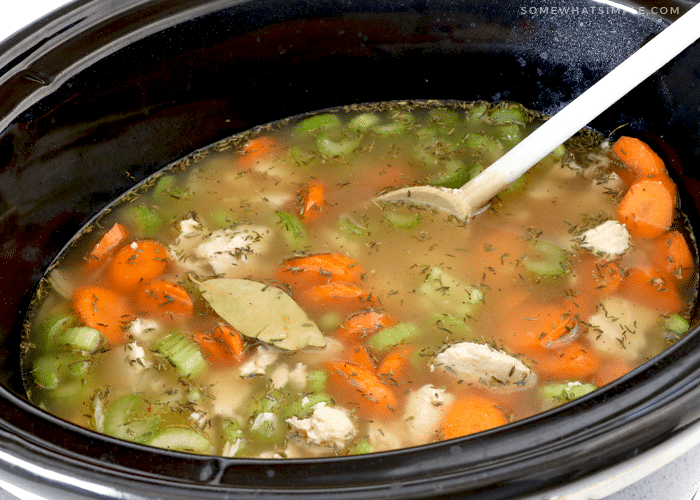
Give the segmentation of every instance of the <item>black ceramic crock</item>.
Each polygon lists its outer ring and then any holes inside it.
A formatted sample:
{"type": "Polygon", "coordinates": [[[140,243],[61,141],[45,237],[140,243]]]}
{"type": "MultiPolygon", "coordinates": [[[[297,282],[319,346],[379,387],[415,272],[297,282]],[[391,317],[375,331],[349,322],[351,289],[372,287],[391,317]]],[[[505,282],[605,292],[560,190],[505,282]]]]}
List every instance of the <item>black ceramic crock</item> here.
{"type": "MultiPolygon", "coordinates": [[[[343,0],[78,0],[0,44],[0,322],[2,373],[0,392],[0,491],[23,498],[184,499],[254,498],[411,499],[415,498],[516,499],[690,499],[700,476],[700,349],[697,328],[662,355],[618,381],[561,408],[479,435],[417,448],[360,457],[272,461],[193,456],[126,444],[67,424],[30,405],[24,398],[18,364],[23,316],[39,277],[75,232],[129,186],[184,155],[237,132],[295,114],[347,104],[403,99],[512,100],[545,112],[557,111],[690,7],[692,2],[638,3],[625,1],[343,0]]],[[[682,190],[682,208],[699,228],[698,190],[700,175],[700,47],[697,43],[590,125],[606,135],[618,128],[646,139],[661,154],[682,190]]]]}

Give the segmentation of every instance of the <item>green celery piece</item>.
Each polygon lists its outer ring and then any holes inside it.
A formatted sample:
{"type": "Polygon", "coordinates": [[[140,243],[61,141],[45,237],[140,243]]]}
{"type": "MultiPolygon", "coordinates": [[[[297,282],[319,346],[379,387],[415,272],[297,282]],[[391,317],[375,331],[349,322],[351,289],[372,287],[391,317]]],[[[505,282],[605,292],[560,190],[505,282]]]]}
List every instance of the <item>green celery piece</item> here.
{"type": "Polygon", "coordinates": [[[484,117],[487,113],[489,109],[489,105],[484,102],[475,102],[468,111],[468,115],[470,119],[480,119],[484,117]]]}
{"type": "Polygon", "coordinates": [[[513,147],[523,139],[521,126],[517,124],[513,123],[511,124],[507,124],[496,127],[494,131],[494,137],[495,137],[508,148],[513,147]]]}
{"type": "Polygon", "coordinates": [[[524,265],[529,271],[539,277],[557,277],[565,274],[570,264],[569,259],[565,251],[554,243],[544,240],[538,239],[534,239],[529,241],[529,248],[524,265]]]}
{"type": "Polygon", "coordinates": [[[467,148],[481,148],[487,146],[493,139],[483,133],[469,133],[465,139],[464,143],[467,148]]]}
{"type": "Polygon", "coordinates": [[[47,317],[33,330],[33,334],[30,339],[40,352],[53,352],[57,345],[57,341],[67,329],[75,325],[76,319],[73,315],[69,314],[57,315],[47,317]]]}
{"type": "Polygon", "coordinates": [[[306,166],[313,162],[316,158],[315,154],[307,150],[297,146],[291,146],[288,150],[289,155],[296,164],[300,166],[306,166]]]}
{"type": "Polygon", "coordinates": [[[76,380],[76,378],[84,374],[89,366],[89,361],[76,353],[64,352],[53,354],[48,354],[38,357],[33,363],[31,372],[34,381],[38,387],[50,390],[56,390],[62,385],[76,380]]]}
{"type": "Polygon", "coordinates": [[[61,336],[61,343],[66,345],[73,349],[90,353],[95,353],[102,344],[103,337],[100,331],[93,328],[85,326],[68,328],[61,336]]]}
{"type": "Polygon", "coordinates": [[[229,228],[236,222],[234,217],[232,213],[228,210],[223,208],[219,208],[214,210],[210,212],[205,216],[206,220],[206,226],[212,229],[218,229],[229,228]]]}
{"type": "Polygon", "coordinates": [[[373,452],[373,448],[367,439],[361,439],[356,443],[350,451],[348,455],[363,455],[368,454],[373,452]]]}
{"type": "Polygon", "coordinates": [[[355,151],[360,145],[362,141],[362,136],[359,135],[344,137],[336,141],[326,132],[320,132],[317,137],[317,147],[322,155],[328,157],[341,157],[346,156],[355,151]]]}
{"type": "Polygon", "coordinates": [[[562,382],[564,383],[550,383],[546,384],[540,388],[542,398],[563,401],[571,401],[581,397],[597,389],[596,385],[589,383],[574,382],[572,383],[562,382]]]}
{"type": "Polygon", "coordinates": [[[478,287],[466,285],[437,267],[433,267],[418,290],[432,305],[433,309],[440,313],[449,314],[457,318],[463,319],[472,316],[483,302],[484,294],[478,287]]]}
{"type": "Polygon", "coordinates": [[[162,229],[164,225],[164,221],[161,215],[152,208],[144,205],[136,206],[130,208],[128,215],[132,222],[136,233],[145,236],[152,236],[158,234],[162,229]]]}
{"type": "Polygon", "coordinates": [[[273,389],[263,396],[256,404],[251,418],[249,422],[248,434],[252,442],[257,442],[270,444],[283,442],[286,432],[286,423],[281,419],[280,412],[285,400],[285,395],[280,389],[273,389]]]}
{"type": "Polygon", "coordinates": [[[182,375],[186,377],[195,377],[203,372],[207,365],[206,359],[195,343],[178,332],[173,332],[164,337],[155,344],[155,350],[167,358],[180,373],[182,375]]]}
{"type": "Polygon", "coordinates": [[[466,167],[458,158],[447,162],[443,171],[432,175],[427,179],[430,185],[454,189],[459,188],[474,177],[485,168],[479,164],[474,164],[466,167]]]}
{"type": "Polygon", "coordinates": [[[302,395],[302,396],[288,404],[280,410],[281,420],[286,421],[288,418],[295,417],[302,419],[306,418],[312,414],[316,405],[324,402],[327,405],[332,405],[332,399],[327,394],[320,392],[302,395]]]}
{"type": "Polygon", "coordinates": [[[398,229],[409,230],[417,226],[421,222],[422,218],[421,214],[416,212],[414,213],[404,213],[388,209],[383,212],[383,221],[393,227],[398,229]]]}
{"type": "Polygon", "coordinates": [[[294,128],[294,134],[300,134],[313,133],[319,131],[341,126],[341,122],[337,115],[329,113],[323,113],[306,118],[297,124],[294,128]]]}
{"type": "Polygon", "coordinates": [[[316,369],[311,371],[308,376],[307,381],[307,391],[314,393],[320,393],[326,390],[326,384],[327,374],[325,370],[320,369],[316,369]]]}
{"type": "Polygon", "coordinates": [[[204,454],[210,452],[212,448],[210,441],[202,432],[188,427],[180,426],[171,426],[158,431],[149,439],[144,444],[158,448],[194,453],[204,454]]]}
{"type": "Polygon", "coordinates": [[[458,124],[459,120],[459,114],[456,110],[449,108],[431,108],[428,113],[430,120],[445,126],[449,128],[453,127],[458,124]]]}
{"type": "Polygon", "coordinates": [[[288,212],[278,211],[274,213],[279,218],[279,222],[282,226],[284,239],[291,251],[299,251],[305,248],[308,244],[308,238],[306,229],[300,218],[295,215],[288,212]]]}
{"type": "Polygon", "coordinates": [[[435,313],[430,316],[430,323],[435,325],[439,329],[448,332],[452,335],[451,340],[474,340],[476,339],[473,328],[465,323],[464,319],[445,313],[435,313]]]}
{"type": "Polygon", "coordinates": [[[404,322],[392,326],[381,329],[368,338],[367,343],[370,348],[377,353],[382,354],[387,352],[392,348],[403,343],[409,342],[419,337],[421,333],[418,327],[414,323],[404,322]]]}
{"type": "Polygon", "coordinates": [[[343,233],[348,235],[352,237],[362,237],[370,235],[370,230],[361,225],[356,223],[348,217],[345,217],[339,220],[340,225],[339,230],[343,233]]]}
{"type": "Polygon", "coordinates": [[[488,117],[491,122],[497,124],[518,124],[525,125],[528,121],[528,117],[525,109],[521,104],[506,102],[502,102],[492,107],[488,113],[488,117]]]}
{"type": "Polygon", "coordinates": [[[228,418],[223,420],[222,425],[222,432],[226,441],[236,448],[232,456],[240,456],[244,454],[247,448],[248,441],[245,435],[242,427],[238,421],[234,419],[228,418]]]}
{"type": "Polygon", "coordinates": [[[163,175],[156,183],[153,189],[153,194],[152,194],[154,202],[158,203],[162,203],[167,200],[169,196],[169,192],[173,189],[176,180],[173,175],[163,175]]]}
{"type": "Polygon", "coordinates": [[[352,118],[348,124],[348,128],[352,130],[362,131],[366,131],[370,129],[376,125],[381,121],[380,117],[374,114],[370,113],[363,113],[352,118]]]}
{"type": "Polygon", "coordinates": [[[146,411],[146,403],[142,395],[138,394],[127,394],[114,401],[109,407],[106,414],[104,422],[104,433],[113,437],[139,443],[147,442],[156,432],[160,424],[161,420],[158,415],[153,415],[147,418],[141,418],[146,411]]]}
{"type": "Polygon", "coordinates": [[[666,330],[675,334],[681,336],[688,332],[690,328],[690,324],[688,320],[682,316],[675,313],[670,315],[666,322],[665,326],[666,330]]]}

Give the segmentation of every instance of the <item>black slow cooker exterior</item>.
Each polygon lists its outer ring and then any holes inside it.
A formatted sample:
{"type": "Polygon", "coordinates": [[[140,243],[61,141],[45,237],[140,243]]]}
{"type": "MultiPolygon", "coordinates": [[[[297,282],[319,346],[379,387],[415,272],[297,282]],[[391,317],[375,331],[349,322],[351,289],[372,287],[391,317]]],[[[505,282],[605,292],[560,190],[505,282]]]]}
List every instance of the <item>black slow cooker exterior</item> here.
{"type": "MultiPolygon", "coordinates": [[[[2,374],[0,389],[0,492],[31,492],[37,498],[171,499],[258,498],[408,499],[417,498],[518,499],[630,498],[689,499],[700,479],[700,466],[683,467],[684,461],[700,453],[700,336],[697,328],[662,355],[611,385],[564,407],[479,435],[417,448],[360,457],[274,461],[195,456],[131,445],[70,425],[27,403],[19,371],[19,341],[25,312],[37,281],[68,240],[103,207],[133,184],[184,155],[240,131],[295,114],[353,103],[411,99],[512,100],[545,112],[557,111],[693,5],[689,2],[642,3],[624,2],[507,0],[78,0],[0,44],[0,323],[2,374]]],[[[620,126],[650,142],[664,158],[682,190],[682,208],[699,228],[700,144],[700,46],[698,42],[590,125],[606,135],[620,126]]]]}

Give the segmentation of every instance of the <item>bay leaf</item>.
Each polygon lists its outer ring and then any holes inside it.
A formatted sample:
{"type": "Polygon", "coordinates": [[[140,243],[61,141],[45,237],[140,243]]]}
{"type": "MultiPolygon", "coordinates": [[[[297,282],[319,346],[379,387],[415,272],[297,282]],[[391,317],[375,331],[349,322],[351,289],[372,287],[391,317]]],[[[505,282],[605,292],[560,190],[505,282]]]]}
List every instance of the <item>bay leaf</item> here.
{"type": "Polygon", "coordinates": [[[299,305],[289,295],[279,288],[252,280],[225,278],[215,278],[200,282],[194,280],[205,299],[217,314],[243,335],[260,340],[286,350],[297,350],[308,346],[317,347],[325,347],[327,342],[322,332],[299,305]]]}

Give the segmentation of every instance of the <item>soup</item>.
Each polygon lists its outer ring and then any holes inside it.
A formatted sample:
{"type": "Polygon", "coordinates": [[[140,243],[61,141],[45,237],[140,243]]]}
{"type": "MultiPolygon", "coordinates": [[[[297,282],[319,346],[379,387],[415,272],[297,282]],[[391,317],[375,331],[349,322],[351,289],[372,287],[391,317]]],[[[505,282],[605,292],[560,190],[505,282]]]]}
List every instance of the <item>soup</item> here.
{"type": "Polygon", "coordinates": [[[566,142],[492,200],[487,209],[467,222],[421,205],[377,203],[376,195],[399,186],[426,184],[456,189],[499,157],[545,119],[515,103],[450,103],[427,101],[349,107],[282,121],[232,138],[187,157],[126,194],[74,239],[43,280],[28,321],[22,361],[29,400],[62,418],[113,437],[162,448],[232,457],[295,458],[371,453],[426,444],[488,430],[574,400],[623,375],[661,352],[685,333],[696,286],[693,238],[677,205],[677,191],[660,158],[642,141],[625,136],[612,143],[589,130],[566,142]]]}

